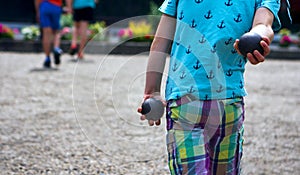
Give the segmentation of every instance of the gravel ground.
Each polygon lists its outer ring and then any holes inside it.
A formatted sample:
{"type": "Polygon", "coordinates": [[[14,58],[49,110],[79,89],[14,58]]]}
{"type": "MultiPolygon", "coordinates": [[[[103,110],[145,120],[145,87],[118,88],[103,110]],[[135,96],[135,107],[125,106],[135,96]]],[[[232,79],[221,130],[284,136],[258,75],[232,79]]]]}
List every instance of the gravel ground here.
{"type": "MultiPolygon", "coordinates": [[[[145,175],[159,175],[168,174],[167,160],[165,148],[165,130],[163,126],[157,127],[148,127],[145,122],[140,121],[136,109],[140,102],[143,90],[146,61],[146,55],[125,56],[117,55],[106,56],[102,55],[87,55],[87,59],[78,63],[73,61],[67,54],[63,56],[62,64],[58,69],[45,70],[41,68],[43,54],[27,54],[1,52],[0,57],[0,151],[0,174],[63,174],[134,175],[138,174],[145,175]]],[[[242,165],[244,174],[281,174],[300,174],[300,107],[300,68],[300,61],[283,61],[269,59],[264,63],[257,66],[247,65],[246,78],[246,86],[249,94],[246,98],[246,112],[244,153],[242,165]]]]}

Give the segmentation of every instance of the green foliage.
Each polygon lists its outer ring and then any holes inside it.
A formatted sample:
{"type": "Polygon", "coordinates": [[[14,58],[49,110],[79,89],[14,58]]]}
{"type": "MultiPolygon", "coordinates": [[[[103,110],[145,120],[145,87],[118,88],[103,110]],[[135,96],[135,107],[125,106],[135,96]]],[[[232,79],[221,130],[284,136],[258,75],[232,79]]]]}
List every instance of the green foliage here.
{"type": "Polygon", "coordinates": [[[61,36],[61,40],[71,40],[72,38],[72,28],[70,27],[63,27],[61,31],[60,30],[61,36]]]}
{"type": "Polygon", "coordinates": [[[21,33],[24,35],[24,39],[27,40],[34,40],[38,39],[38,38],[40,35],[40,29],[36,26],[28,26],[26,27],[25,27],[21,29],[21,33]]]}
{"type": "Polygon", "coordinates": [[[152,30],[152,26],[148,23],[145,21],[139,21],[137,22],[133,21],[129,21],[129,29],[132,31],[133,35],[133,36],[137,37],[144,36],[150,34],[151,34],[152,30]]]}
{"type": "Polygon", "coordinates": [[[291,31],[289,30],[290,29],[284,28],[280,30],[279,33],[281,36],[287,35],[288,37],[291,33],[291,31]]]}
{"type": "Polygon", "coordinates": [[[153,28],[157,28],[158,24],[160,20],[160,17],[162,13],[158,10],[159,8],[159,6],[153,1],[151,1],[149,2],[150,10],[148,14],[149,15],[148,20],[152,27],[153,28]]]}
{"type": "Polygon", "coordinates": [[[161,13],[158,9],[160,7],[153,1],[151,1],[149,2],[150,10],[148,14],[151,15],[159,15],[160,17],[161,13]]]}
{"type": "Polygon", "coordinates": [[[73,25],[73,19],[71,14],[65,14],[61,16],[60,21],[60,25],[63,27],[72,27],[73,25]]]}
{"type": "Polygon", "coordinates": [[[90,24],[89,27],[90,32],[91,30],[90,38],[94,40],[99,40],[97,41],[103,40],[105,39],[105,35],[104,30],[106,26],[106,23],[103,21],[99,22],[97,22],[93,24],[90,24]]]}
{"type": "Polygon", "coordinates": [[[147,42],[152,41],[154,37],[153,34],[153,29],[151,24],[145,20],[140,20],[142,21],[129,21],[128,26],[127,28],[123,28],[119,30],[118,35],[122,40],[125,40],[137,42],[147,42]]]}

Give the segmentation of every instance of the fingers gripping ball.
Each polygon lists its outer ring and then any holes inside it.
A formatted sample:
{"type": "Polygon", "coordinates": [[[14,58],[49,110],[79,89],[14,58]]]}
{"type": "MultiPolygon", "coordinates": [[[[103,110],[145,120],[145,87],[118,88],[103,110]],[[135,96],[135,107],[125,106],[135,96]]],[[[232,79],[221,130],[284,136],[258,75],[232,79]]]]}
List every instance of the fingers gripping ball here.
{"type": "Polygon", "coordinates": [[[260,40],[261,42],[262,38],[259,34],[255,33],[247,33],[243,35],[242,35],[240,39],[239,40],[238,48],[242,55],[246,57],[247,55],[247,53],[252,53],[255,51],[253,50],[258,50],[263,56],[264,51],[263,47],[260,44],[260,40]]]}
{"type": "Polygon", "coordinates": [[[154,98],[149,98],[144,101],[142,105],[142,109],[141,113],[146,116],[146,119],[149,120],[154,120],[154,121],[158,120],[163,116],[164,112],[164,107],[163,103],[159,100],[154,98]]]}

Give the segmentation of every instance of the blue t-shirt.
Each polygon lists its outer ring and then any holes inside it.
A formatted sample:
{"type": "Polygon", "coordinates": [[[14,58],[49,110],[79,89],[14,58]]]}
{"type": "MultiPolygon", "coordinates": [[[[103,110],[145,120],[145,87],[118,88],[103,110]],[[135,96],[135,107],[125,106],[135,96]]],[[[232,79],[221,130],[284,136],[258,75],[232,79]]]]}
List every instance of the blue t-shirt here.
{"type": "Polygon", "coordinates": [[[73,8],[76,9],[84,8],[88,7],[95,8],[96,4],[95,6],[95,0],[73,0],[73,8]]]}
{"type": "Polygon", "coordinates": [[[160,11],[177,19],[176,30],[171,51],[169,68],[165,94],[167,100],[178,99],[183,96],[189,94],[201,100],[222,99],[241,97],[246,95],[245,85],[243,76],[247,59],[237,53],[233,46],[236,39],[251,29],[256,8],[264,7],[268,8],[275,16],[273,27],[275,30],[280,28],[280,23],[277,14],[280,7],[279,1],[275,0],[226,0],[222,1],[204,0],[165,0],[160,9],[160,11]]]}

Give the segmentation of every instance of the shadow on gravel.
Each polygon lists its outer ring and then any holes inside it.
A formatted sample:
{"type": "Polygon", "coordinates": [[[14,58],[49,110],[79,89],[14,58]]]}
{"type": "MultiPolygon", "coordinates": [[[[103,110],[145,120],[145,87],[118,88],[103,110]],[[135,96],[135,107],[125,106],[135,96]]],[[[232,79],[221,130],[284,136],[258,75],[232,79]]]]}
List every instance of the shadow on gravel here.
{"type": "Polygon", "coordinates": [[[70,59],[69,62],[75,63],[79,62],[80,63],[94,63],[94,61],[93,60],[81,59],[82,60],[74,58],[72,59],[70,59]]]}
{"type": "Polygon", "coordinates": [[[30,72],[46,72],[57,71],[60,69],[56,68],[47,68],[41,67],[39,68],[34,68],[30,69],[30,72]]]}

